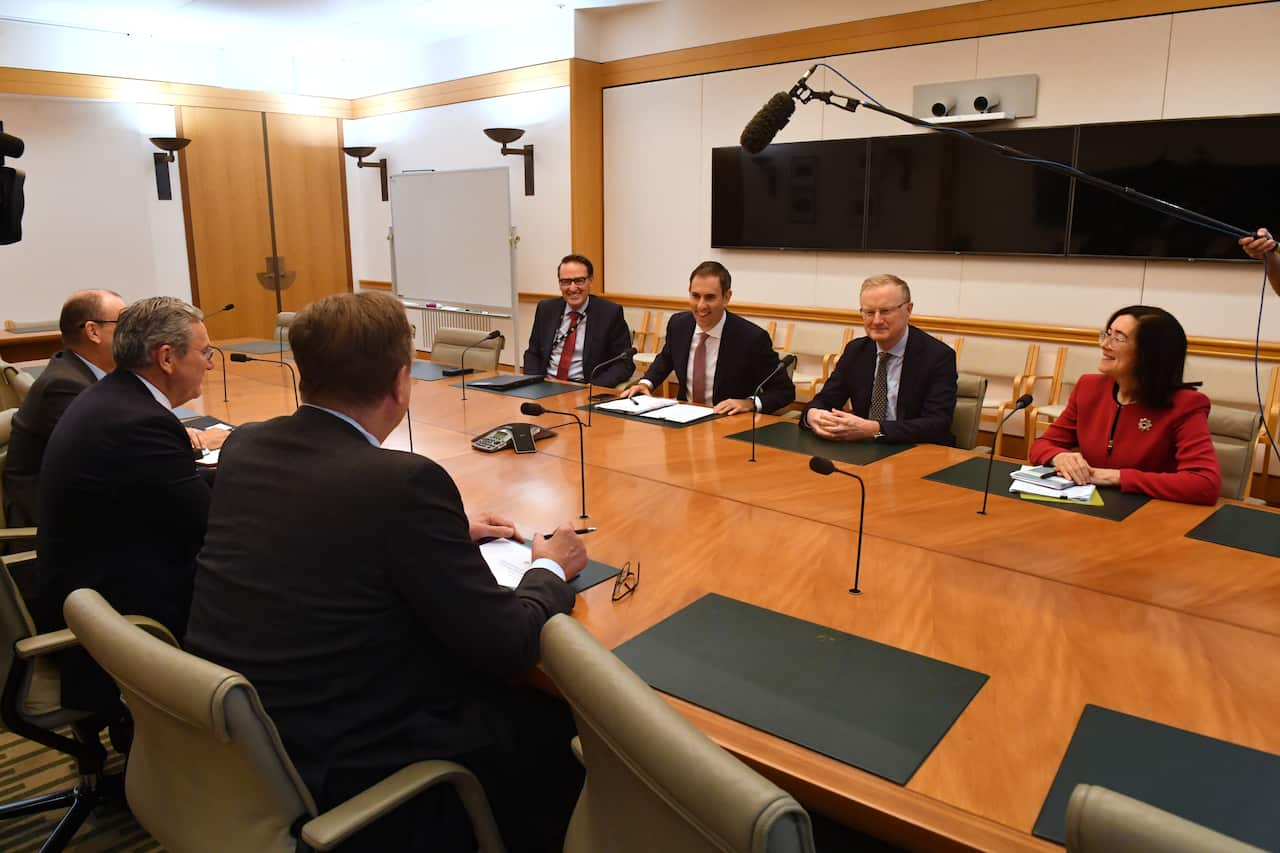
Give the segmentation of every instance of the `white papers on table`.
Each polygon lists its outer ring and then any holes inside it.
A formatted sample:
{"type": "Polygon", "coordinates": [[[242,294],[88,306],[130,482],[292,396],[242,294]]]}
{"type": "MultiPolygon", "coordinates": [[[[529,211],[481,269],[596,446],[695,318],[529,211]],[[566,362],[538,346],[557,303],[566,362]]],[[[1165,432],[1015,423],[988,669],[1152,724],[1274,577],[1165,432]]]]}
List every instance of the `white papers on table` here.
{"type": "Polygon", "coordinates": [[[221,430],[228,431],[233,430],[231,426],[227,424],[219,422],[211,425],[205,428],[209,430],[221,430]]]}
{"type": "Polygon", "coordinates": [[[217,466],[220,454],[220,449],[207,451],[199,458],[195,460],[198,465],[211,466],[217,466]]]}
{"type": "Polygon", "coordinates": [[[1011,483],[1010,492],[1024,492],[1030,494],[1048,497],[1063,498],[1075,501],[1088,502],[1092,499],[1096,486],[1091,484],[1080,486],[1074,486],[1064,489],[1057,489],[1015,480],[1011,483]]]}
{"type": "Polygon", "coordinates": [[[502,586],[512,589],[516,588],[532,564],[531,549],[527,546],[510,539],[496,539],[480,545],[480,551],[496,581],[502,586]]]}
{"type": "Polygon", "coordinates": [[[657,397],[650,395],[640,395],[628,399],[621,398],[596,405],[597,409],[637,415],[645,414],[654,410],[674,405],[678,402],[674,399],[657,397]]]}
{"type": "Polygon", "coordinates": [[[714,414],[714,409],[710,407],[681,403],[674,404],[643,415],[656,420],[664,420],[677,423],[688,423],[714,414]]]}

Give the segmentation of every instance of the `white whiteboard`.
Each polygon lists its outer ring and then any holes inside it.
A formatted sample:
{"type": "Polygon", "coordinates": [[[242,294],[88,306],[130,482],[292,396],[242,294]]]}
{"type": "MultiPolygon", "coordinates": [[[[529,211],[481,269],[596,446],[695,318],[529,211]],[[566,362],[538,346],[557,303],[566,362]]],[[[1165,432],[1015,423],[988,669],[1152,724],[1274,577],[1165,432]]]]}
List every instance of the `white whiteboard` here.
{"type": "Polygon", "coordinates": [[[515,305],[510,236],[509,169],[497,168],[396,174],[390,177],[390,198],[392,213],[392,266],[395,291],[400,298],[445,306],[500,310],[509,314],[515,305]]]}

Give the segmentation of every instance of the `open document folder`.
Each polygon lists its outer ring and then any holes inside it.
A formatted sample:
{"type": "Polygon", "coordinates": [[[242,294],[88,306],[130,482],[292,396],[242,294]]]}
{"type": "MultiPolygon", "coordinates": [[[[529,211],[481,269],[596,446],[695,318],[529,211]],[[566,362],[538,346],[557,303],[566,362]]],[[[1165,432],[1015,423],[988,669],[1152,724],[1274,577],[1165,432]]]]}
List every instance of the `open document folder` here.
{"type": "Polygon", "coordinates": [[[715,410],[711,407],[682,403],[669,398],[661,398],[648,395],[640,395],[627,399],[619,399],[596,405],[597,409],[678,423],[689,423],[713,415],[715,410]]]}
{"type": "Polygon", "coordinates": [[[1057,485],[1042,485],[1033,481],[1026,481],[1018,478],[1018,475],[1041,470],[1031,466],[1023,466],[1020,470],[1010,474],[1012,481],[1009,491],[1036,498],[1062,499],[1086,504],[1101,505],[1100,499],[1095,502],[1096,486],[1091,484],[1076,486],[1061,487],[1057,485]]]}

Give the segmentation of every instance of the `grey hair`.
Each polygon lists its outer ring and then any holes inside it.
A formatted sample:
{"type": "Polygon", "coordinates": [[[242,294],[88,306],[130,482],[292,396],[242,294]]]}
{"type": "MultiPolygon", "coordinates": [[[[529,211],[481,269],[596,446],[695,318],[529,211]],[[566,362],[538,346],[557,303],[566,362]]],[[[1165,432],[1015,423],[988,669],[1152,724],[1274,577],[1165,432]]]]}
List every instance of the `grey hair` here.
{"type": "Polygon", "coordinates": [[[889,285],[897,286],[900,290],[901,296],[904,302],[911,302],[912,298],[910,289],[907,283],[902,279],[895,275],[889,274],[877,274],[865,279],[861,287],[860,292],[864,291],[871,288],[889,285]]]}
{"type": "Polygon", "coordinates": [[[140,300],[128,306],[120,314],[113,342],[113,354],[117,367],[126,370],[139,370],[148,367],[152,352],[164,345],[170,345],[179,356],[185,356],[191,344],[191,324],[202,321],[203,313],[198,309],[174,297],[160,296],[140,300]]]}

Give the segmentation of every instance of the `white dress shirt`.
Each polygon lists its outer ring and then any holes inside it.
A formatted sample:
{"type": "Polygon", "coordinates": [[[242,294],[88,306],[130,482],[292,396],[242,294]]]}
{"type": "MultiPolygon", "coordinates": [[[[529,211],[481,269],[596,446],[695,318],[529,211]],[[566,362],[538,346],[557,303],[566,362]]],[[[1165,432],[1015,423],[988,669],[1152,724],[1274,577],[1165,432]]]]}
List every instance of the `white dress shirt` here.
{"type": "Polygon", "coordinates": [[[85,364],[92,373],[97,381],[105,378],[106,372],[96,365],[76,353],[72,350],[67,350],[73,355],[85,364]]]}
{"type": "Polygon", "coordinates": [[[572,379],[583,381],[587,378],[584,371],[583,357],[586,334],[587,313],[589,306],[590,296],[579,309],[573,309],[566,303],[561,322],[554,340],[547,367],[547,376],[554,378],[558,370],[563,349],[571,322],[570,311],[577,310],[581,315],[578,322],[577,332],[568,375],[572,379]]]}
{"type": "Polygon", "coordinates": [[[138,373],[134,373],[135,377],[141,381],[146,389],[148,390],[155,400],[177,417],[176,413],[173,412],[173,407],[164,393],[138,373]]]}

